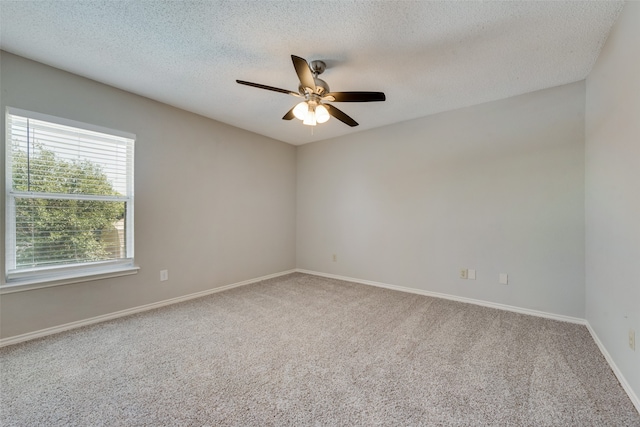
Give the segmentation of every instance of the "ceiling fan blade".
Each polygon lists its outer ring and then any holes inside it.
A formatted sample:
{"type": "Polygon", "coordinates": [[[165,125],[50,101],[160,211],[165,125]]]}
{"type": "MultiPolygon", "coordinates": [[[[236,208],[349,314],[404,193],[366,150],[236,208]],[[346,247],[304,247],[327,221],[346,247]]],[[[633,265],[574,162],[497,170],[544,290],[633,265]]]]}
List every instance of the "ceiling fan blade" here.
{"type": "Polygon", "coordinates": [[[236,80],[236,82],[240,84],[249,86],[263,89],[277,92],[292,95],[298,97],[302,96],[299,93],[287,90],[255,83],[240,80],[236,80]]]}
{"type": "Polygon", "coordinates": [[[291,120],[296,117],[295,116],[293,113],[295,106],[294,106],[284,115],[282,119],[285,120],[291,120]]]}
{"type": "Polygon", "coordinates": [[[314,77],[310,67],[306,60],[300,57],[293,55],[291,55],[292,60],[297,74],[301,84],[304,87],[310,88],[314,92],[316,91],[316,87],[314,77]]]}
{"type": "Polygon", "coordinates": [[[352,127],[358,126],[357,122],[349,116],[340,110],[336,107],[328,104],[323,104],[327,109],[330,115],[341,121],[346,124],[352,127]]]}
{"type": "Polygon", "coordinates": [[[385,101],[387,96],[382,92],[330,92],[323,97],[323,99],[332,102],[364,102],[385,101]]]}

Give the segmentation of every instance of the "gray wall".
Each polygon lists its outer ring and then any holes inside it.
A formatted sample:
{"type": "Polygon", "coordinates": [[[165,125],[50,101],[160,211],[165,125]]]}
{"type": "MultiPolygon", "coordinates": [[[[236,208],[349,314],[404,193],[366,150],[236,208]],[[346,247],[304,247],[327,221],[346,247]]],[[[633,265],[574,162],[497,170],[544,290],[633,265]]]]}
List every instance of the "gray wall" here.
{"type": "Polygon", "coordinates": [[[636,395],[640,395],[640,95],[640,2],[627,2],[592,72],[586,80],[586,317],[636,395]],[[636,333],[636,350],[632,351],[628,345],[628,329],[634,329],[636,333]]]}
{"type": "MultiPolygon", "coordinates": [[[[3,338],[188,294],[295,268],[295,147],[245,131],[3,52],[0,61],[1,112],[10,106],[130,132],[137,134],[135,168],[135,260],[141,269],[137,275],[2,295],[0,299],[0,334],[3,338]],[[159,282],[160,269],[169,269],[169,282],[159,282]]],[[[2,215],[4,219],[4,185],[2,185],[2,215]]],[[[4,143],[2,153],[2,176],[4,182],[4,143]]]]}
{"type": "Polygon", "coordinates": [[[584,312],[584,81],[568,85],[410,121],[348,136],[298,147],[297,186],[297,264],[298,268],[460,296],[583,318],[584,312]],[[460,280],[458,274],[461,267],[477,269],[477,280],[460,280]],[[509,273],[508,286],[498,284],[498,273],[509,273]]]}

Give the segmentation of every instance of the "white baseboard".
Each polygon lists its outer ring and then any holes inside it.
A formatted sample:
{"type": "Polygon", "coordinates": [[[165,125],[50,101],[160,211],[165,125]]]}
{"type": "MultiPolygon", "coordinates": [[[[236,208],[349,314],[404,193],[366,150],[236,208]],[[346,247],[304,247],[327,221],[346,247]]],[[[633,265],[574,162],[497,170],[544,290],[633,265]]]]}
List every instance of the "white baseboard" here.
{"type": "Polygon", "coordinates": [[[587,320],[579,318],[529,309],[486,301],[429,291],[418,289],[365,280],[301,269],[296,269],[296,272],[341,280],[363,284],[404,292],[439,298],[461,302],[508,311],[572,323],[585,325],[587,320]]]}
{"type": "Polygon", "coordinates": [[[11,345],[81,327],[98,323],[130,315],[185,301],[242,286],[292,273],[296,270],[289,270],[223,286],[157,302],[131,308],[86,319],[27,333],[6,338],[0,339],[0,347],[11,345]]]}
{"type": "Polygon", "coordinates": [[[624,376],[615,363],[613,359],[609,353],[588,321],[586,321],[586,326],[595,342],[603,355],[609,364],[621,385],[628,395],[630,399],[634,405],[639,414],[640,412],[640,400],[631,387],[624,376]]]}

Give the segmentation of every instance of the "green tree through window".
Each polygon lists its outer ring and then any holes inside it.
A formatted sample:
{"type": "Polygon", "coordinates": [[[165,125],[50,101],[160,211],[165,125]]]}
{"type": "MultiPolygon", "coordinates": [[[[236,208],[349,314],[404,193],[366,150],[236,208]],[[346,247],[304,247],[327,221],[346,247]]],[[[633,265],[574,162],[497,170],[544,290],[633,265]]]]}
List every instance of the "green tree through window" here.
{"type": "Polygon", "coordinates": [[[29,155],[14,145],[12,153],[12,169],[13,189],[17,191],[41,194],[52,194],[52,197],[16,197],[15,203],[16,257],[16,266],[21,267],[96,261],[120,258],[119,247],[114,247],[113,239],[105,238],[113,235],[114,225],[125,216],[125,203],[120,201],[98,200],[80,200],[61,198],[55,198],[55,194],[61,195],[84,194],[111,196],[118,196],[100,165],[88,161],[66,160],[36,141],[29,155]]]}

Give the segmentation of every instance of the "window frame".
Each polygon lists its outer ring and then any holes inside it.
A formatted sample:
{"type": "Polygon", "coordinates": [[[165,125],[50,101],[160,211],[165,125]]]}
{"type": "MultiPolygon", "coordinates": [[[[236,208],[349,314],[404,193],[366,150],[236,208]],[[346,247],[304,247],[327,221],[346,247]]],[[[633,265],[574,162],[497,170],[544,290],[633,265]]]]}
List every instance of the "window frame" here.
{"type": "Polygon", "coordinates": [[[11,107],[7,107],[5,113],[5,258],[4,283],[0,283],[0,294],[100,279],[137,273],[139,267],[134,265],[134,171],[136,134],[49,115],[11,107]],[[16,116],[103,134],[130,139],[131,153],[128,178],[126,196],[82,195],[74,195],[54,193],[45,193],[13,190],[12,139],[12,130],[9,124],[11,116],[16,116]],[[125,202],[125,258],[92,262],[70,263],[29,268],[16,269],[16,234],[15,197],[110,201],[125,202]]]}

